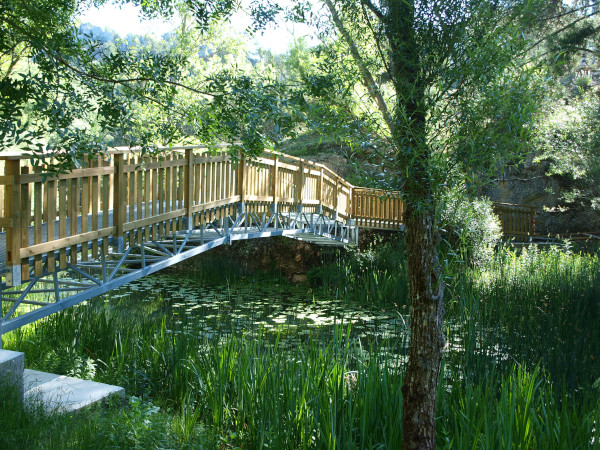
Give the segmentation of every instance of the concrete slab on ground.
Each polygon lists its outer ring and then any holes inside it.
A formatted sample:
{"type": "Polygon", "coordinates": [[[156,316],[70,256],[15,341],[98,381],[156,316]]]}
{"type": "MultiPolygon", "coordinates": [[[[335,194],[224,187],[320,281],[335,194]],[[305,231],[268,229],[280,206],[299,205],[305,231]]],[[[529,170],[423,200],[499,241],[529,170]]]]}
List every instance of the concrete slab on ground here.
{"type": "Polygon", "coordinates": [[[39,401],[49,410],[53,410],[57,409],[66,412],[76,411],[99,401],[113,394],[124,396],[124,389],[121,387],[60,375],[27,369],[24,369],[23,382],[25,391],[24,396],[25,401],[39,401]]]}
{"type": "Polygon", "coordinates": [[[25,353],[0,349],[0,387],[3,385],[12,385],[22,392],[23,392],[23,382],[24,360],[24,354],[25,353]]]}

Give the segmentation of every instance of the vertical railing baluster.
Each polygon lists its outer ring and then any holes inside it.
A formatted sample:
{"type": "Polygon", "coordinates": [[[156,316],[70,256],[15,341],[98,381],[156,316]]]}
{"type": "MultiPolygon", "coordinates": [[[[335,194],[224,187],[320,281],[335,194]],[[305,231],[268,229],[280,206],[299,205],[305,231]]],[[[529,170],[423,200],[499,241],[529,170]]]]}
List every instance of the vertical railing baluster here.
{"type": "MultiPolygon", "coordinates": [[[[87,233],[89,230],[88,216],[90,211],[90,206],[89,202],[90,198],[90,189],[89,191],[90,178],[82,175],[81,186],[81,228],[80,233],[87,233]]],[[[81,261],[88,261],[89,241],[81,242],[81,261]]],[[[86,164],[89,166],[89,159],[86,164]]]]}
{"type": "Polygon", "coordinates": [[[193,219],[193,211],[194,185],[193,181],[194,179],[194,163],[193,159],[194,157],[193,150],[188,147],[185,151],[186,164],[184,170],[183,208],[186,210],[184,228],[189,230],[194,228],[193,219]]]}
{"type": "MultiPolygon", "coordinates": [[[[31,212],[31,205],[30,188],[29,183],[21,183],[20,187],[21,191],[20,207],[21,211],[21,249],[29,247],[29,229],[32,215],[31,212]]],[[[29,281],[29,258],[21,258],[21,281],[29,281]]],[[[29,174],[29,166],[25,166],[21,168],[21,174],[25,175],[29,174]]]]}
{"type": "MultiPolygon", "coordinates": [[[[47,225],[46,232],[46,241],[49,242],[55,240],[56,236],[55,231],[55,223],[57,215],[56,205],[57,199],[56,180],[51,179],[46,182],[46,209],[44,217],[47,225]]],[[[50,251],[47,255],[47,272],[54,272],[55,268],[55,251],[50,251]]]]}
{"type": "MultiPolygon", "coordinates": [[[[42,228],[43,210],[42,206],[43,202],[42,193],[43,191],[42,184],[39,180],[34,183],[34,212],[33,216],[34,222],[34,244],[42,244],[42,228]]],[[[41,253],[34,256],[34,272],[35,276],[41,276],[43,271],[43,262],[41,253]]]]}
{"type": "Polygon", "coordinates": [[[127,194],[124,167],[124,157],[123,153],[118,153],[114,155],[114,164],[115,168],[113,194],[114,192],[113,209],[113,227],[117,242],[117,252],[124,252],[124,230],[125,216],[126,196],[127,194]]]}
{"type": "Polygon", "coordinates": [[[9,269],[7,280],[7,284],[15,286],[21,284],[21,269],[20,260],[21,238],[21,216],[20,203],[21,199],[20,178],[20,160],[6,160],[5,165],[5,176],[12,176],[12,183],[7,184],[5,188],[4,211],[11,223],[7,228],[7,265],[9,269]]]}

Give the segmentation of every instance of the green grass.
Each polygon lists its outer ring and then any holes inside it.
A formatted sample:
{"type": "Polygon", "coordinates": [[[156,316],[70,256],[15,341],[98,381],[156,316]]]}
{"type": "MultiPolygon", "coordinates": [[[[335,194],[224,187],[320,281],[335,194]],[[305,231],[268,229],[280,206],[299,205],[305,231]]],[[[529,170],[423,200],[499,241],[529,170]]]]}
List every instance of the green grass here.
{"type": "Polygon", "coordinates": [[[516,362],[530,367],[539,365],[558,386],[565,385],[570,392],[587,391],[600,375],[600,359],[598,352],[600,337],[600,261],[596,255],[578,254],[552,249],[546,252],[533,247],[518,254],[509,250],[498,251],[489,268],[459,273],[453,277],[448,312],[449,321],[466,325],[457,329],[456,335],[470,351],[465,349],[465,360],[458,363],[462,366],[471,369],[474,374],[483,373],[480,364],[488,364],[490,359],[509,368],[516,362]]]}
{"type": "Polygon", "coordinates": [[[312,285],[321,288],[322,295],[331,296],[364,305],[375,305],[383,307],[391,307],[404,313],[408,311],[409,301],[405,259],[405,245],[401,239],[392,239],[386,243],[376,239],[367,249],[360,251],[356,249],[339,251],[331,261],[323,266],[311,269],[307,275],[312,285]]]}
{"type": "Polygon", "coordinates": [[[451,383],[450,390],[438,404],[438,443],[440,447],[465,449],[470,448],[510,448],[553,449],[598,448],[600,435],[596,425],[600,416],[600,408],[597,402],[597,392],[584,400],[572,402],[566,393],[557,396],[552,384],[546,377],[540,374],[539,368],[528,369],[514,365],[509,372],[503,375],[488,372],[486,381],[479,383],[451,383]]]}
{"type": "MultiPolygon", "coordinates": [[[[178,324],[166,320],[163,294],[139,302],[98,300],[68,310],[6,336],[6,347],[25,351],[29,365],[124,386],[130,399],[125,407],[110,406],[72,417],[43,413],[40,409],[6,408],[0,418],[0,430],[0,448],[53,447],[47,442],[64,443],[60,448],[112,447],[275,448],[400,448],[402,388],[407,338],[399,328],[391,338],[373,340],[360,337],[349,324],[332,326],[332,335],[315,332],[300,340],[290,340],[294,328],[284,327],[275,332],[263,328],[247,331],[224,329],[207,336],[197,316],[182,314],[178,324]]],[[[446,270],[448,345],[438,396],[438,443],[440,448],[600,448],[600,371],[598,347],[600,340],[600,260],[595,256],[531,248],[519,254],[502,248],[487,268],[450,267],[446,270]]],[[[407,301],[402,243],[389,243],[350,258],[342,257],[312,272],[314,295],[346,301],[348,305],[402,310],[407,301]]],[[[227,297],[243,291],[237,284],[249,282],[230,280],[227,297]]]]}
{"type": "MultiPolygon", "coordinates": [[[[39,402],[29,402],[25,405],[5,391],[0,397],[0,447],[4,449],[73,449],[96,448],[165,448],[180,447],[185,443],[177,429],[178,417],[167,414],[149,402],[131,396],[124,404],[122,399],[116,398],[101,406],[86,409],[77,413],[66,413],[58,411],[46,411],[39,402]]],[[[194,438],[199,445],[211,444],[197,425],[194,430],[194,438]]]]}

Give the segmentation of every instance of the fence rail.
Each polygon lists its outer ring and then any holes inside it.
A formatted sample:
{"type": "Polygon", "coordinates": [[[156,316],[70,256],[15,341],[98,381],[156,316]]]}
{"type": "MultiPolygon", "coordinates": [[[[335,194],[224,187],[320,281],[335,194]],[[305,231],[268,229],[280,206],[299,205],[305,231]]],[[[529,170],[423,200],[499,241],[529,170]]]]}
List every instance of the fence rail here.
{"type": "MultiPolygon", "coordinates": [[[[0,154],[0,165],[4,173],[0,178],[0,228],[6,232],[5,249],[0,248],[0,266],[3,260],[10,269],[6,280],[21,281],[107,254],[110,246],[119,251],[145,241],[157,240],[176,233],[232,216],[241,203],[250,213],[263,218],[277,214],[296,213],[301,210],[305,213],[325,213],[333,219],[364,228],[401,230],[405,208],[399,192],[355,187],[323,165],[275,152],[267,152],[261,157],[252,159],[234,158],[225,150],[215,152],[203,147],[178,147],[169,149],[161,156],[144,156],[133,150],[112,150],[103,155],[86,161],[85,168],[75,169],[69,173],[48,178],[31,166],[26,155],[0,154]]],[[[494,210],[499,215],[504,233],[510,236],[524,236],[533,234],[533,208],[495,203],[494,210]]]]}
{"type": "Polygon", "coordinates": [[[401,227],[402,203],[398,197],[387,197],[384,191],[356,188],[323,165],[275,152],[266,152],[264,156],[255,159],[235,158],[225,151],[216,152],[196,147],[172,148],[162,156],[143,156],[131,150],[111,150],[106,154],[86,161],[86,167],[50,178],[32,168],[26,155],[0,154],[0,162],[4,167],[4,175],[0,177],[0,188],[3,199],[0,220],[0,226],[7,232],[3,259],[13,272],[7,276],[19,277],[21,281],[60,269],[107,254],[111,245],[118,251],[142,241],[157,240],[194,226],[221,220],[234,214],[240,202],[253,214],[263,217],[277,214],[296,213],[300,207],[305,214],[326,212],[329,216],[344,223],[356,216],[359,226],[392,229],[401,227]]]}
{"type": "Polygon", "coordinates": [[[494,212],[499,218],[503,235],[506,238],[522,238],[534,235],[535,229],[535,208],[533,207],[502,203],[493,203],[492,206],[494,212]]]}

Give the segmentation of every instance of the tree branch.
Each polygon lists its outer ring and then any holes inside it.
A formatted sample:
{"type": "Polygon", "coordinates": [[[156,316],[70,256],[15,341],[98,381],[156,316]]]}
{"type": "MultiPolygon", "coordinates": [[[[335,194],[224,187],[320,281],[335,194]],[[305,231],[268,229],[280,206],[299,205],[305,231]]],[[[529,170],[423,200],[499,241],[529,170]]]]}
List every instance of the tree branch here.
{"type": "MultiPolygon", "coordinates": [[[[381,41],[380,36],[377,36],[375,29],[372,24],[369,16],[367,12],[363,3],[362,5],[363,13],[365,17],[367,24],[370,29],[377,46],[377,49],[386,72],[389,79],[393,78],[389,69],[389,63],[390,62],[386,61],[385,55],[381,47],[381,41]]],[[[381,79],[382,75],[378,76],[381,79]]],[[[380,84],[382,84],[381,80],[380,84]]]]}
{"type": "MultiPolygon", "coordinates": [[[[599,5],[600,3],[599,1],[596,1],[595,3],[589,4],[570,10],[564,12],[544,19],[546,21],[550,21],[558,19],[575,13],[585,9],[592,8],[599,5]]],[[[587,16],[585,17],[589,17],[591,16],[587,16]]],[[[596,14],[598,13],[593,13],[596,14]]]]}
{"type": "Polygon", "coordinates": [[[362,5],[365,6],[371,10],[380,21],[384,21],[385,17],[381,10],[374,5],[371,0],[361,0],[362,5]]]}
{"type": "MultiPolygon", "coordinates": [[[[55,54],[52,56],[64,66],[81,76],[105,83],[112,84],[121,84],[125,85],[130,83],[141,82],[149,82],[156,83],[155,79],[144,77],[138,77],[123,79],[115,79],[102,77],[76,68],[59,55],[55,54]]],[[[191,92],[203,95],[214,96],[214,94],[202,91],[199,90],[178,82],[167,80],[161,80],[162,83],[182,88],[191,92]]]]}
{"type": "MultiPolygon", "coordinates": [[[[528,52],[541,43],[546,40],[561,33],[566,30],[583,20],[587,19],[591,16],[583,16],[573,21],[559,29],[549,34],[544,36],[537,41],[526,49],[525,52],[528,52]]],[[[598,27],[595,29],[597,30],[600,28],[598,27]]],[[[594,13],[597,14],[599,13],[594,13]]]]}
{"type": "Polygon", "coordinates": [[[356,44],[343,24],[336,9],[331,0],[324,0],[332,16],[333,21],[349,47],[350,51],[360,70],[363,82],[371,97],[376,103],[378,108],[390,130],[394,129],[393,121],[389,113],[387,105],[383,96],[372,75],[368,69],[364,60],[361,56],[356,44]]]}

